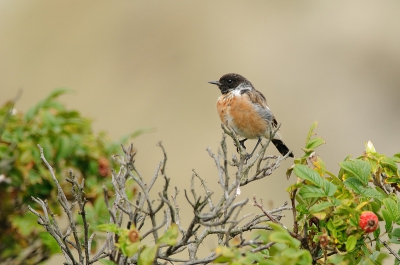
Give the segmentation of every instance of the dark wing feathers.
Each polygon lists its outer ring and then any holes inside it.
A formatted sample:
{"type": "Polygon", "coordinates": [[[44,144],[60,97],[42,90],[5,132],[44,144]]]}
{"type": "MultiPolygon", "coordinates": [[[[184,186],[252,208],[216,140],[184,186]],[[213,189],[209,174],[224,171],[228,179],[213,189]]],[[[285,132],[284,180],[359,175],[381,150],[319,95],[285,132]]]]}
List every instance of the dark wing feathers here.
{"type": "Polygon", "coordinates": [[[278,124],[273,114],[267,105],[267,101],[263,94],[257,90],[255,89],[251,89],[253,90],[246,90],[242,93],[246,93],[251,101],[256,104],[255,105],[258,113],[266,120],[267,120],[272,123],[272,125],[275,129],[278,125],[278,124]]]}

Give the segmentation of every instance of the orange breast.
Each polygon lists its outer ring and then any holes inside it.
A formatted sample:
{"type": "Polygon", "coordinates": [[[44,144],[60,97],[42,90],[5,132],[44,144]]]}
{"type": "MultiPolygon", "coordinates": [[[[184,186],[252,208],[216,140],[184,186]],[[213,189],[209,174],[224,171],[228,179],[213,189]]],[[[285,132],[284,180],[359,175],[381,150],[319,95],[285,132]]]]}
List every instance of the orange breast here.
{"type": "Polygon", "coordinates": [[[247,94],[239,95],[234,95],[231,93],[220,96],[217,102],[217,110],[222,123],[231,127],[235,130],[236,133],[243,137],[251,139],[256,138],[263,136],[267,134],[269,128],[268,121],[262,118],[257,112],[249,98],[247,94]]]}

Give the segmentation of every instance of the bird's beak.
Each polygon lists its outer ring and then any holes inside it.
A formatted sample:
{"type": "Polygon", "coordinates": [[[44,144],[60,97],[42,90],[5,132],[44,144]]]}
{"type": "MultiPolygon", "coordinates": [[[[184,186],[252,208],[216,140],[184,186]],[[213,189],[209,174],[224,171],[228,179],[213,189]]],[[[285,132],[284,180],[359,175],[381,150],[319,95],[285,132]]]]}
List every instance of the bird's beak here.
{"type": "Polygon", "coordinates": [[[218,85],[218,86],[222,84],[218,81],[209,81],[208,83],[216,85],[218,85]]]}

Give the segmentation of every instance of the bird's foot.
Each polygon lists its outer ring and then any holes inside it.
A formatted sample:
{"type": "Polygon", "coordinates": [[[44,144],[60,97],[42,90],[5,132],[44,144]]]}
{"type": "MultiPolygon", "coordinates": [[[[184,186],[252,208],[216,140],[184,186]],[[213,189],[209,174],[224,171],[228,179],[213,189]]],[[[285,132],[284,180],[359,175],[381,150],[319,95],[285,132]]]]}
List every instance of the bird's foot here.
{"type": "Polygon", "coordinates": [[[249,154],[247,152],[245,155],[245,161],[244,159],[245,163],[246,165],[247,163],[247,161],[251,158],[253,154],[249,154]]]}
{"type": "MultiPolygon", "coordinates": [[[[248,139],[244,139],[239,141],[241,147],[242,146],[245,150],[246,148],[244,144],[244,142],[248,139]]],[[[238,145],[237,148],[237,152],[240,153],[240,149],[238,145]]]]}

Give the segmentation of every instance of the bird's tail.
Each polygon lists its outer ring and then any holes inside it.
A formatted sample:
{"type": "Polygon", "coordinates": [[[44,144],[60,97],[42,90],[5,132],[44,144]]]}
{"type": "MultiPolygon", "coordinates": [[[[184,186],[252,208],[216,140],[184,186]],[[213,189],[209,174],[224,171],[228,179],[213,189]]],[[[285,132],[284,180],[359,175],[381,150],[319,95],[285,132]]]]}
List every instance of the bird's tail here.
{"type": "MultiPolygon", "coordinates": [[[[282,140],[276,139],[272,139],[272,143],[275,145],[278,150],[283,156],[287,154],[290,150],[288,148],[283,142],[282,140]]],[[[294,157],[293,153],[292,153],[288,155],[290,156],[288,157],[294,157]]]]}

